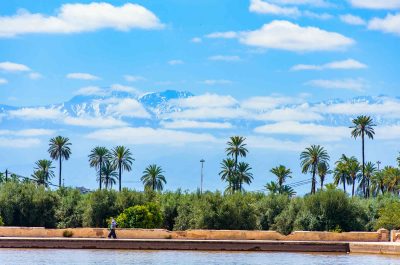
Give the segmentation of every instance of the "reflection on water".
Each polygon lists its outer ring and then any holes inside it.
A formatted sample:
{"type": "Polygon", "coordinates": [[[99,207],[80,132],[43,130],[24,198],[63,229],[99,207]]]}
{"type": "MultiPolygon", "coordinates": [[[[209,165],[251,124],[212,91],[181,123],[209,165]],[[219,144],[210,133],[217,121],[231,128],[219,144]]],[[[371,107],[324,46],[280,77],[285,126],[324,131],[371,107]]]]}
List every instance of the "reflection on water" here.
{"type": "Polygon", "coordinates": [[[224,265],[222,264],[259,265],[277,265],[281,264],[310,265],[348,265],[361,265],[365,264],[382,265],[396,265],[400,264],[400,257],[392,256],[364,255],[330,254],[277,253],[259,252],[203,252],[181,251],[135,251],[103,250],[59,250],[11,249],[0,249],[0,265],[59,265],[63,264],[86,265],[105,264],[109,265],[154,264],[192,265],[197,264],[224,265]]]}

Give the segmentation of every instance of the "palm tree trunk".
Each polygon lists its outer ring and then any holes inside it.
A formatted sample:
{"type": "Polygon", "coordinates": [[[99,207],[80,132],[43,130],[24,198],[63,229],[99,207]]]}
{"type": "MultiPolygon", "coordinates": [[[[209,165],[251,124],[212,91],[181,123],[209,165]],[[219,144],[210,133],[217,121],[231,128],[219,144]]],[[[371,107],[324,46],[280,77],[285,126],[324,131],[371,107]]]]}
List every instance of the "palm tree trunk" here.
{"type": "Polygon", "coordinates": [[[354,197],[355,189],[355,177],[353,177],[353,182],[352,193],[352,197],[354,197]]]}
{"type": "Polygon", "coordinates": [[[100,158],[99,161],[100,165],[99,163],[99,190],[103,189],[102,188],[102,177],[101,173],[102,167],[102,158],[100,158]]]}
{"type": "Polygon", "coordinates": [[[343,187],[345,194],[346,192],[346,179],[343,179],[343,187]]]}
{"type": "Polygon", "coordinates": [[[365,180],[365,158],[364,141],[364,131],[362,131],[362,173],[363,185],[362,189],[363,188],[364,197],[366,197],[365,180]]]}
{"type": "Polygon", "coordinates": [[[59,157],[59,188],[61,188],[62,184],[61,178],[62,168],[62,157],[60,152],[59,157]]]}
{"type": "Polygon", "coordinates": [[[321,184],[320,182],[321,186],[321,191],[323,188],[323,182],[324,182],[321,177],[321,184]]]}
{"type": "Polygon", "coordinates": [[[316,171],[316,167],[314,164],[313,168],[312,177],[312,181],[311,194],[315,194],[315,188],[316,184],[315,181],[316,183],[315,178],[316,171]]]}
{"type": "Polygon", "coordinates": [[[122,173],[121,162],[119,162],[119,192],[121,192],[121,181],[122,177],[121,179],[122,173]]]}

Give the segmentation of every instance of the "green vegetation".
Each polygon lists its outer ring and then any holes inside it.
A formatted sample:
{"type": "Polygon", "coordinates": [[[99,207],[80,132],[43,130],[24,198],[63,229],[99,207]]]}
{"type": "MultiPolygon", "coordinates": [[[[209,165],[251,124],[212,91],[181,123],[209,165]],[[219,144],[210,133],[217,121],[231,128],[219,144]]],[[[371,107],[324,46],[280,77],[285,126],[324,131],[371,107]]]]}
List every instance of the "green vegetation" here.
{"type": "Polygon", "coordinates": [[[145,205],[138,205],[130,207],[126,209],[116,218],[116,222],[117,222],[120,228],[145,228],[149,229],[161,227],[162,221],[162,215],[160,207],[154,203],[148,203],[145,205]]]}
{"type": "Polygon", "coordinates": [[[4,226],[4,223],[2,217],[0,215],[0,226],[4,226]]]}
{"type": "Polygon", "coordinates": [[[68,238],[73,236],[73,232],[69,230],[64,230],[63,233],[63,237],[67,237],[68,238]]]}

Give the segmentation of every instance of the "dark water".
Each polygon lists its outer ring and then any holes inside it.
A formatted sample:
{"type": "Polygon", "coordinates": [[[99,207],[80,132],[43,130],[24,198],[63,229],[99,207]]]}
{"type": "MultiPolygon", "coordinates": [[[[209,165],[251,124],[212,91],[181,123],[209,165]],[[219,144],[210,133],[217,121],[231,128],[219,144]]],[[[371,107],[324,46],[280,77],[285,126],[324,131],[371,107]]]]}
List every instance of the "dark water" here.
{"type": "Polygon", "coordinates": [[[400,265],[400,257],[392,256],[366,255],[342,254],[312,254],[290,253],[240,252],[208,252],[174,251],[125,251],[103,250],[52,250],[12,249],[0,249],[0,265],[58,265],[62,264],[85,265],[105,264],[109,265],[156,264],[191,265],[198,264],[222,265],[226,264],[255,265],[277,265],[281,264],[310,265],[361,265],[365,264],[380,265],[400,265]]]}

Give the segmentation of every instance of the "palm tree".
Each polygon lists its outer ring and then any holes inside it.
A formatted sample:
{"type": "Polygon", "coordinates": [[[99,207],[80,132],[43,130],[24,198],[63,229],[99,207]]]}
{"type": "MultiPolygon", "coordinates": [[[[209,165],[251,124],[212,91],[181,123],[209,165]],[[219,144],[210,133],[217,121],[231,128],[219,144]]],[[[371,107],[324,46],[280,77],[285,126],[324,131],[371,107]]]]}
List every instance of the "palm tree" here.
{"type": "Polygon", "coordinates": [[[111,158],[114,165],[118,170],[119,190],[120,192],[121,190],[121,183],[122,171],[125,170],[129,172],[130,170],[131,172],[132,167],[131,167],[134,160],[131,153],[129,149],[123,146],[118,146],[112,149],[112,151],[111,158]]]}
{"type": "MultiPolygon", "coordinates": [[[[362,179],[365,179],[365,156],[364,139],[367,134],[368,138],[373,139],[375,132],[373,127],[376,126],[373,122],[372,118],[369,116],[362,115],[352,120],[353,124],[354,125],[349,128],[352,128],[351,136],[355,138],[356,139],[357,137],[361,136],[362,142],[362,179]]],[[[364,194],[364,196],[368,197],[370,195],[365,193],[365,184],[363,188],[364,194]]],[[[369,185],[369,180],[367,180],[367,185],[369,185]]]]}
{"type": "Polygon", "coordinates": [[[234,158],[235,166],[235,171],[237,170],[238,162],[238,157],[240,156],[245,158],[248,152],[248,151],[245,146],[247,145],[243,142],[247,139],[246,138],[239,136],[232,136],[231,138],[230,136],[230,141],[227,142],[228,148],[227,146],[226,151],[228,156],[232,156],[234,158]]]}
{"type": "Polygon", "coordinates": [[[102,181],[103,181],[102,177],[102,173],[101,169],[105,163],[110,158],[110,154],[109,150],[105,147],[102,147],[98,146],[94,148],[93,148],[88,156],[89,158],[90,167],[94,167],[99,174],[99,179],[98,177],[99,183],[99,188],[101,191],[102,185],[102,181]]]}
{"type": "Polygon", "coordinates": [[[228,187],[232,187],[233,191],[234,190],[234,186],[235,180],[234,181],[235,169],[235,163],[233,159],[229,158],[225,159],[224,159],[221,164],[221,170],[219,173],[221,180],[229,182],[228,183],[228,187]]]}
{"type": "Polygon", "coordinates": [[[291,170],[282,165],[280,165],[278,166],[273,168],[269,171],[272,173],[277,177],[277,180],[278,188],[281,189],[287,178],[292,178],[291,174],[292,174],[291,170]]]}
{"type": "Polygon", "coordinates": [[[294,197],[292,196],[296,195],[296,193],[292,187],[288,185],[283,185],[280,190],[280,194],[285,194],[289,196],[290,197],[294,197]]]}
{"type": "Polygon", "coordinates": [[[374,196],[376,196],[379,194],[379,190],[383,196],[384,192],[385,194],[385,187],[386,189],[385,183],[386,185],[386,179],[383,171],[377,171],[371,178],[371,191],[374,196]]]}
{"type": "Polygon", "coordinates": [[[353,156],[349,158],[345,161],[345,164],[348,174],[350,177],[352,181],[352,197],[354,197],[355,191],[355,187],[356,183],[355,182],[358,177],[360,177],[359,175],[360,169],[361,171],[360,164],[357,159],[353,156]]]}
{"type": "Polygon", "coordinates": [[[152,165],[149,165],[143,172],[143,177],[142,175],[141,180],[145,187],[150,189],[153,191],[158,190],[156,191],[161,191],[163,190],[163,186],[167,183],[164,175],[163,174],[164,172],[161,167],[154,164],[152,165]]]}
{"type": "Polygon", "coordinates": [[[279,187],[277,183],[273,181],[270,182],[265,185],[265,187],[270,193],[275,194],[280,192],[280,191],[279,187]]]}
{"type": "Polygon", "coordinates": [[[41,159],[43,160],[39,160],[34,164],[36,165],[34,169],[35,170],[32,176],[39,185],[43,185],[47,187],[49,182],[52,177],[54,177],[54,170],[53,172],[54,167],[52,166],[52,162],[51,160],[41,159]]]}
{"type": "Polygon", "coordinates": [[[69,138],[60,136],[55,137],[50,139],[48,153],[49,151],[50,157],[54,160],[59,160],[59,187],[63,186],[62,185],[62,161],[63,159],[68,160],[71,154],[71,148],[70,150],[71,143],[69,142],[69,138]]]}
{"type": "Polygon", "coordinates": [[[361,187],[365,187],[365,194],[368,198],[370,195],[370,181],[372,177],[376,174],[377,170],[374,163],[370,162],[367,162],[365,165],[364,174],[365,172],[365,178],[362,178],[361,181],[362,182],[361,187]]]}
{"type": "Polygon", "coordinates": [[[311,193],[315,193],[316,187],[316,177],[315,179],[318,169],[318,164],[321,163],[326,163],[328,162],[330,158],[327,152],[324,148],[319,145],[310,145],[312,146],[306,148],[305,151],[302,152],[300,156],[302,169],[302,173],[307,174],[305,173],[311,172],[312,174],[312,182],[311,193]]]}
{"type": "Polygon", "coordinates": [[[385,183],[386,187],[388,192],[392,192],[394,194],[398,194],[400,187],[399,188],[400,180],[400,169],[392,167],[393,166],[386,166],[382,171],[383,175],[384,173],[385,183]]]}
{"type": "Polygon", "coordinates": [[[329,164],[327,163],[322,163],[321,161],[318,165],[318,174],[320,178],[320,188],[322,191],[324,184],[324,182],[326,175],[333,173],[331,172],[333,171],[329,170],[329,164]]]}
{"type": "Polygon", "coordinates": [[[105,188],[108,189],[108,187],[112,188],[112,185],[116,183],[116,179],[118,175],[116,171],[114,170],[116,169],[112,162],[108,161],[110,160],[105,160],[107,161],[102,165],[101,169],[101,173],[103,177],[103,181],[105,185],[105,188]]]}
{"type": "Polygon", "coordinates": [[[249,185],[252,182],[253,178],[253,174],[250,172],[252,169],[249,164],[244,162],[240,162],[238,165],[236,176],[237,182],[237,189],[238,191],[242,191],[242,184],[244,183],[249,185]]]}
{"type": "Polygon", "coordinates": [[[351,180],[347,169],[346,162],[349,159],[343,153],[341,157],[335,164],[334,175],[334,183],[335,185],[339,185],[341,182],[343,185],[343,189],[345,193],[346,191],[346,184],[350,184],[351,182],[351,180]]]}

